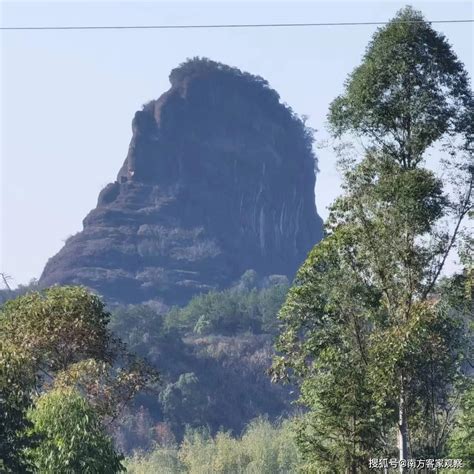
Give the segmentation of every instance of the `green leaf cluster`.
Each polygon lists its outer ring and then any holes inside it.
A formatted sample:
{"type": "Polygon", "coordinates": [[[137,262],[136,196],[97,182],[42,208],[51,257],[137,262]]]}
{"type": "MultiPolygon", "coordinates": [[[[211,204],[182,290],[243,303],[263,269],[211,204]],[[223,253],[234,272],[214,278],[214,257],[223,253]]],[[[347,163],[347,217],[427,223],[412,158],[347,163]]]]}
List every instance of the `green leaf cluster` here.
{"type": "Polygon", "coordinates": [[[115,452],[111,438],[107,434],[94,408],[77,392],[73,389],[57,389],[48,392],[39,397],[34,406],[28,413],[28,417],[33,425],[32,434],[38,437],[40,441],[36,446],[27,450],[27,455],[30,459],[35,472],[47,474],[112,474],[125,471],[121,462],[123,457],[115,452]]]}
{"type": "Polygon", "coordinates": [[[12,347],[0,341],[0,463],[0,472],[20,472],[29,466],[23,450],[35,442],[31,437],[24,435],[31,425],[26,416],[27,411],[32,402],[32,388],[37,384],[36,375],[28,356],[17,351],[12,347]]]}
{"type": "Polygon", "coordinates": [[[416,166],[421,160],[426,149],[443,136],[459,133],[467,135],[472,134],[473,99],[468,76],[463,65],[457,58],[443,34],[435,31],[429,23],[425,21],[422,14],[409,6],[400,11],[387,25],[379,29],[368,46],[362,62],[347,79],[345,93],[333,101],[330,108],[329,117],[334,134],[339,136],[345,132],[354,132],[368,138],[373,145],[407,167],[416,166]]]}

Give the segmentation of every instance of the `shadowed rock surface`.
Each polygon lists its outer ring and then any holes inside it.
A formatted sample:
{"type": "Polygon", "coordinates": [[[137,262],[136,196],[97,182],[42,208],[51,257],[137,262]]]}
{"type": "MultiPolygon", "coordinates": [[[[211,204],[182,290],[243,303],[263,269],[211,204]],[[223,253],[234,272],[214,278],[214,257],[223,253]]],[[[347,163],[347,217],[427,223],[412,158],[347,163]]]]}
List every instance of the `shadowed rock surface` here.
{"type": "Polygon", "coordinates": [[[133,134],[127,157],[117,176],[117,181],[106,186],[99,195],[97,206],[83,221],[84,230],[69,238],[60,252],[48,261],[40,280],[42,286],[56,284],[83,284],[103,295],[107,300],[125,303],[159,300],[167,305],[185,303],[194,294],[228,286],[251,267],[260,275],[283,274],[291,279],[311,248],[322,236],[322,223],[316,212],[314,192],[316,161],[311,149],[312,137],[300,119],[286,106],[280,103],[278,94],[263,79],[206,59],[193,59],[173,70],[170,75],[171,88],[158,99],[147,104],[135,116],[132,123],[133,134]]]}

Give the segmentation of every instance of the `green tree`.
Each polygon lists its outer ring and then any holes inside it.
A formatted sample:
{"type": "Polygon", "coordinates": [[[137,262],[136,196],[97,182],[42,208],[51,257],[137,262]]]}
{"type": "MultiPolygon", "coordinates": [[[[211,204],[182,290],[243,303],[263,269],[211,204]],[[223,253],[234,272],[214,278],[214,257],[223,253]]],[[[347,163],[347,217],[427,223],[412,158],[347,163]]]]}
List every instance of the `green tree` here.
{"type": "Polygon", "coordinates": [[[467,73],[443,35],[433,30],[430,24],[424,20],[423,15],[407,6],[386,26],[379,29],[368,46],[361,65],[356,68],[346,81],[345,93],[334,100],[330,106],[329,120],[336,137],[347,131],[368,139],[372,145],[390,156],[406,168],[412,167],[421,161],[427,148],[440,139],[460,133],[469,139],[462,144],[472,151],[473,115],[473,100],[467,73]]]}
{"type": "Polygon", "coordinates": [[[184,373],[179,376],[178,380],[174,383],[170,383],[164,388],[160,394],[160,401],[162,405],[163,412],[175,432],[182,436],[185,425],[195,428],[203,425],[207,414],[209,401],[199,384],[199,380],[194,373],[184,373]]]}
{"type": "Polygon", "coordinates": [[[12,348],[7,346],[0,341],[0,464],[0,472],[14,473],[27,471],[29,466],[24,454],[24,449],[32,444],[33,439],[25,434],[30,425],[26,417],[27,410],[31,403],[32,390],[36,385],[36,376],[31,367],[31,360],[23,354],[17,352],[12,348]]]}
{"type": "Polygon", "coordinates": [[[111,438],[107,435],[95,410],[79,393],[72,389],[50,391],[40,397],[29,413],[29,418],[33,424],[33,432],[40,440],[38,445],[26,451],[36,472],[47,474],[112,474],[125,471],[121,463],[122,457],[115,452],[111,438]]]}
{"type": "MultiPolygon", "coordinates": [[[[462,459],[464,466],[468,469],[474,469],[474,384],[472,379],[468,379],[467,389],[457,394],[453,404],[457,411],[452,431],[448,433],[449,436],[447,454],[449,458],[462,459]]],[[[467,329],[466,333],[471,336],[468,342],[465,358],[465,368],[472,373],[472,369],[474,366],[472,356],[472,345],[474,340],[472,329],[474,325],[474,290],[473,267],[469,266],[471,271],[465,271],[463,275],[450,278],[443,282],[443,296],[449,306],[459,313],[464,315],[466,323],[467,329]]],[[[472,260],[465,262],[472,265],[472,260]]],[[[471,260],[474,255],[471,252],[471,260]]]]}
{"type": "Polygon", "coordinates": [[[299,432],[300,445],[315,467],[323,472],[333,472],[335,459],[340,461],[336,472],[367,470],[369,457],[394,455],[394,431],[398,434],[399,459],[428,454],[435,457],[443,450],[438,435],[429,436],[428,446],[413,442],[409,446],[410,430],[437,431],[440,411],[448,402],[450,391],[460,378],[464,327],[460,316],[437,302],[434,292],[448,255],[459,238],[463,222],[472,207],[473,172],[472,153],[472,97],[466,73],[442,35],[436,33],[418,12],[406,7],[386,26],[378,31],[367,49],[363,62],[349,77],[344,94],[331,104],[329,120],[336,137],[348,132],[369,140],[363,160],[343,158],[340,163],[343,174],[343,194],[331,207],[324,241],[316,246],[299,272],[281,313],[282,330],[277,347],[283,354],[275,360],[274,372],[277,377],[294,375],[301,385],[301,402],[312,408],[299,432]],[[452,144],[446,166],[451,174],[453,190],[448,196],[441,181],[432,170],[423,167],[427,148],[448,138],[452,144]],[[433,420],[429,427],[424,425],[426,419],[433,420]]]}
{"type": "Polygon", "coordinates": [[[29,424],[25,417],[27,407],[30,406],[32,394],[47,383],[51,383],[56,373],[66,369],[69,365],[89,357],[104,361],[112,361],[111,338],[107,328],[108,316],[99,298],[92,296],[83,288],[54,287],[44,292],[33,292],[6,302],[0,310],[0,344],[2,348],[2,357],[0,361],[1,386],[2,420],[9,435],[5,437],[6,445],[0,457],[7,466],[14,459],[22,459],[22,444],[26,446],[33,441],[26,434],[24,428],[29,424]]]}
{"type": "Polygon", "coordinates": [[[11,464],[22,460],[22,445],[27,446],[33,439],[24,431],[29,422],[24,415],[35,393],[47,391],[53,387],[63,390],[73,387],[80,391],[102,419],[114,420],[126,402],[130,401],[136,393],[157,381],[157,373],[145,363],[126,351],[121,341],[113,337],[108,327],[110,316],[100,299],[81,287],[54,287],[41,292],[34,292],[6,302],[0,310],[0,402],[2,406],[2,422],[7,433],[5,449],[3,443],[1,453],[4,464],[11,464]]]}
{"type": "Polygon", "coordinates": [[[91,294],[83,287],[52,287],[42,292],[32,292],[5,303],[0,312],[0,323],[2,330],[0,338],[30,357],[35,362],[36,368],[48,378],[52,378],[54,373],[65,369],[72,364],[85,359],[93,359],[111,363],[116,356],[117,348],[108,327],[110,316],[99,297],[91,294]]]}
{"type": "Polygon", "coordinates": [[[280,424],[272,424],[264,419],[256,419],[247,426],[241,437],[237,438],[233,437],[227,432],[219,431],[213,438],[206,429],[187,430],[183,443],[179,446],[158,446],[152,451],[143,455],[137,453],[126,461],[127,471],[134,474],[162,473],[215,474],[233,474],[237,473],[246,474],[287,474],[299,472],[302,465],[300,456],[296,446],[294,432],[292,428],[292,420],[287,420],[280,424]]]}
{"type": "Polygon", "coordinates": [[[253,270],[248,270],[242,277],[238,285],[232,288],[221,291],[213,291],[193,297],[184,308],[172,308],[165,316],[164,330],[174,328],[181,332],[193,332],[200,335],[211,334],[218,334],[233,335],[244,332],[261,333],[274,333],[277,325],[277,314],[284,301],[289,285],[287,279],[278,275],[272,275],[265,282],[265,286],[259,289],[255,287],[256,275],[253,270]]]}
{"type": "Polygon", "coordinates": [[[275,359],[274,374],[278,377],[292,377],[300,386],[301,392],[300,403],[312,409],[297,423],[298,443],[311,472],[357,472],[367,467],[367,460],[372,453],[383,453],[387,440],[383,435],[394,420],[390,407],[377,407],[369,378],[371,370],[368,350],[370,318],[375,320],[378,316],[378,307],[381,296],[376,288],[366,286],[353,269],[353,262],[349,255],[357,240],[347,229],[340,228],[315,247],[298,273],[295,284],[291,289],[280,314],[283,325],[276,348],[283,354],[275,359]]]}

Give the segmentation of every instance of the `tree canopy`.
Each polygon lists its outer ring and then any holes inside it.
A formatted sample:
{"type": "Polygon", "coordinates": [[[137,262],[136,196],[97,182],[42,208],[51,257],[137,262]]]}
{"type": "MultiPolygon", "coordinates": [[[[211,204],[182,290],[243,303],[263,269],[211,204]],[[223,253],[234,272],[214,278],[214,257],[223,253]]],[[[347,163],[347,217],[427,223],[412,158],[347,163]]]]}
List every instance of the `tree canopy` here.
{"type": "MultiPolygon", "coordinates": [[[[53,287],[40,292],[32,292],[5,303],[0,310],[0,418],[5,436],[0,443],[0,466],[7,472],[19,472],[30,469],[32,463],[37,466],[45,464],[43,472],[107,472],[101,471],[68,470],[68,458],[83,454],[63,451],[64,443],[58,443],[57,437],[62,429],[71,431],[80,417],[60,420],[54,427],[56,431],[51,442],[38,445],[38,433],[43,433],[58,414],[53,410],[62,410],[62,404],[69,406],[71,417],[76,408],[84,411],[85,425],[79,424],[76,428],[83,431],[82,444],[87,445],[86,438],[90,434],[90,442],[95,444],[94,433],[86,428],[92,409],[97,420],[113,419],[122,406],[141,390],[157,380],[157,373],[144,362],[129,353],[119,339],[115,338],[108,327],[110,316],[101,300],[81,287],[53,287]],[[43,408],[52,411],[43,419],[43,408]],[[26,452],[35,453],[32,457],[26,456],[26,452]],[[49,465],[55,458],[54,466],[49,465]],[[60,450],[54,455],[54,449],[60,450]],[[28,410],[32,415],[27,417],[28,410]]],[[[115,464],[111,462],[109,472],[115,472],[115,464]]],[[[69,448],[77,448],[79,444],[73,442],[69,448]]],[[[61,434],[66,439],[72,433],[61,434]]],[[[68,410],[60,412],[66,417],[68,410]]]]}
{"type": "Polygon", "coordinates": [[[27,452],[35,471],[48,474],[114,474],[125,470],[121,462],[123,457],[116,453],[111,438],[107,435],[95,410],[79,393],[72,389],[64,389],[51,391],[44,394],[36,401],[35,405],[29,412],[29,418],[33,425],[32,434],[39,438],[39,443],[27,452]]]}
{"type": "Polygon", "coordinates": [[[462,144],[472,150],[473,116],[474,105],[467,72],[453,51],[443,34],[434,30],[419,11],[407,7],[402,10],[385,26],[375,34],[368,46],[361,65],[354,70],[345,83],[345,92],[334,100],[330,106],[329,119],[334,134],[338,136],[347,131],[368,138],[371,143],[408,168],[420,162],[425,151],[435,142],[445,136],[459,134],[463,136],[462,144]]]}
{"type": "Polygon", "coordinates": [[[466,313],[447,296],[440,297],[438,281],[449,253],[462,238],[460,230],[472,207],[473,175],[471,122],[472,96],[465,70],[442,35],[435,32],[419,13],[408,7],[374,35],[361,64],[348,78],[344,93],[331,104],[329,120],[336,138],[346,131],[370,140],[363,157],[343,157],[339,163],[343,176],[343,193],[331,206],[323,241],[317,244],[300,270],[280,314],[282,325],[277,347],[281,354],[275,359],[274,372],[276,378],[293,378],[301,387],[301,404],[311,408],[300,424],[298,442],[313,468],[322,472],[356,472],[368,470],[368,458],[407,458],[439,457],[446,452],[453,394],[464,386],[463,360],[466,346],[466,313]],[[453,147],[447,164],[456,176],[450,193],[436,171],[425,166],[426,150],[440,139],[455,137],[459,146],[453,147]]]}

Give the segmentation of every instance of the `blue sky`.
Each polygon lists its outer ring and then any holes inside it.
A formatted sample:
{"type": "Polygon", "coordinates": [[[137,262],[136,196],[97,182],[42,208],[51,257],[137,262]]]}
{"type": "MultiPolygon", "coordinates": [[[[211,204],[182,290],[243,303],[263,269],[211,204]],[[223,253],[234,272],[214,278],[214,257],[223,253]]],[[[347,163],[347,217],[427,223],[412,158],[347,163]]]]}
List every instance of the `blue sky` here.
{"type": "MultiPolygon", "coordinates": [[[[359,62],[376,26],[352,26],[287,29],[66,31],[3,31],[0,35],[1,68],[0,269],[13,277],[13,284],[25,283],[40,274],[48,258],[58,251],[67,237],[82,229],[82,220],[95,205],[100,188],[113,180],[126,155],[131,135],[132,116],[145,102],[158,97],[169,88],[168,75],[171,69],[189,57],[205,56],[262,76],[297,113],[309,116],[308,124],[317,129],[316,140],[320,144],[328,140],[325,124],[328,105],[342,90],[345,78],[359,62]]],[[[1,2],[1,26],[150,24],[387,21],[408,2],[388,1],[233,2],[221,0],[217,2],[40,2],[1,2]]],[[[326,207],[340,192],[333,151],[327,147],[316,149],[321,171],[317,178],[316,202],[319,213],[326,218],[326,207]]],[[[471,1],[416,1],[410,3],[430,20],[474,18],[471,1]]],[[[473,65],[473,24],[441,24],[434,27],[445,34],[472,77],[473,65]]]]}

